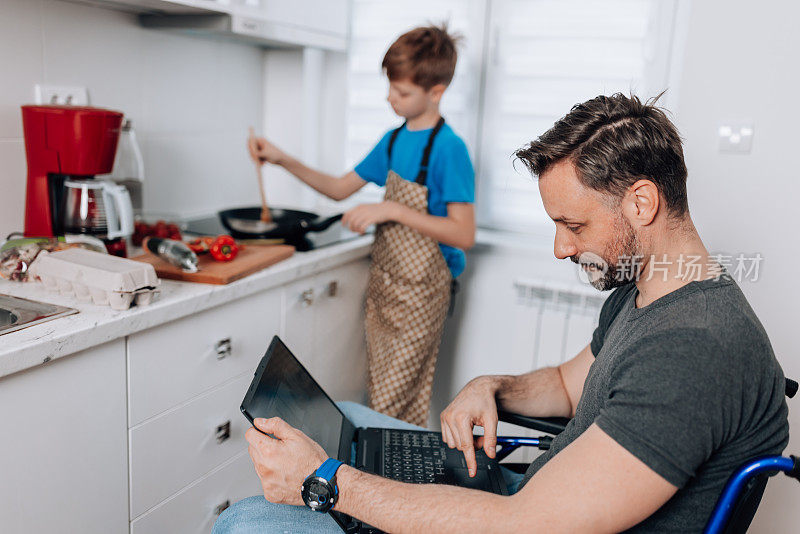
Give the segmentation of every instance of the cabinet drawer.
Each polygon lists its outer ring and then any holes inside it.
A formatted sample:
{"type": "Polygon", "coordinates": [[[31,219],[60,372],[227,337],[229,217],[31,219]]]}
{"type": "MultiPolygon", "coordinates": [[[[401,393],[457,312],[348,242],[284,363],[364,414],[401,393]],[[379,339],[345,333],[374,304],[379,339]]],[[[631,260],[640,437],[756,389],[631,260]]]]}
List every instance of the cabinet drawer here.
{"type": "Polygon", "coordinates": [[[129,426],[132,427],[246,371],[253,371],[264,354],[272,336],[280,331],[281,294],[279,289],[258,294],[133,335],[128,338],[129,426]]]}
{"type": "Polygon", "coordinates": [[[131,507],[131,519],[136,517],[247,448],[244,432],[250,425],[238,409],[252,379],[252,373],[247,373],[185,404],[129,430],[131,507]]]}
{"type": "Polygon", "coordinates": [[[243,453],[142,516],[131,522],[131,534],[208,534],[218,515],[217,511],[246,497],[261,494],[261,487],[248,453],[243,453]]]}

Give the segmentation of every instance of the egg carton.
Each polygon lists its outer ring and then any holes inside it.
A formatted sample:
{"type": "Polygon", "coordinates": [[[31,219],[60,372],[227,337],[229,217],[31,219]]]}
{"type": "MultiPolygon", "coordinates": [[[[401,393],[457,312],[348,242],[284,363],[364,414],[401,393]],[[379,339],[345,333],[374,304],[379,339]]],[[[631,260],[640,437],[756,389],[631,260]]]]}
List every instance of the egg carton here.
{"type": "Polygon", "coordinates": [[[88,250],[76,248],[49,253],[42,251],[30,267],[30,273],[38,278],[48,290],[75,297],[80,301],[110,306],[113,310],[126,310],[133,304],[144,306],[149,304],[157,293],[160,282],[152,265],[88,250]]]}

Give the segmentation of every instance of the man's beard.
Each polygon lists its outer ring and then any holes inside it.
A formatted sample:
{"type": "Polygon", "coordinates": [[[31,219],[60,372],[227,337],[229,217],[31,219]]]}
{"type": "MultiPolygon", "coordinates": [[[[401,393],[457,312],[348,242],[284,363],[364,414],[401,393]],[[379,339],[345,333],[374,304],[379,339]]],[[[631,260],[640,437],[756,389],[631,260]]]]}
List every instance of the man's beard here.
{"type": "Polygon", "coordinates": [[[589,252],[584,252],[579,257],[573,256],[569,258],[575,263],[588,266],[586,273],[592,286],[601,291],[609,290],[629,283],[637,278],[641,267],[641,244],[633,228],[621,213],[614,224],[614,238],[607,246],[602,256],[589,252]]]}

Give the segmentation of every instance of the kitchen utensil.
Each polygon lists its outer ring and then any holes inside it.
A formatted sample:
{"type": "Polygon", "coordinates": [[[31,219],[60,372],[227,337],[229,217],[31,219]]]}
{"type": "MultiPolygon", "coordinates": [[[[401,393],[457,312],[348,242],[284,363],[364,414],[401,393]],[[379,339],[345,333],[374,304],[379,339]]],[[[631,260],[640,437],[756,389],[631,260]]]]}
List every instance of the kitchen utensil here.
{"type": "Polygon", "coordinates": [[[323,231],[342,218],[343,214],[339,214],[325,218],[320,217],[310,212],[277,208],[270,208],[272,223],[267,223],[261,220],[261,207],[247,207],[220,211],[218,214],[223,225],[230,231],[232,236],[236,238],[250,238],[283,239],[290,243],[302,241],[306,233],[323,231]]]}
{"type": "Polygon", "coordinates": [[[283,245],[271,245],[269,246],[247,246],[242,249],[234,260],[227,262],[218,262],[206,254],[199,256],[199,271],[195,273],[188,273],[151,254],[146,254],[132,259],[134,260],[151,264],[161,278],[183,281],[222,285],[227,284],[263,269],[292,256],[295,250],[293,246],[283,245]]]}
{"type": "MultiPolygon", "coordinates": [[[[261,213],[260,217],[261,221],[268,223],[272,222],[271,215],[266,201],[266,197],[262,171],[262,167],[263,163],[260,158],[256,157],[254,161],[256,165],[256,171],[261,200],[261,213]]],[[[255,133],[253,127],[249,127],[249,136],[248,140],[251,150],[254,150],[257,143],[255,133]]]]}
{"type": "Polygon", "coordinates": [[[116,310],[126,310],[134,302],[138,305],[145,305],[149,304],[160,282],[153,267],[131,260],[83,249],[76,248],[49,253],[42,251],[30,267],[31,274],[38,277],[49,291],[58,291],[65,295],[74,295],[81,301],[91,301],[99,305],[109,305],[116,310]]]}
{"type": "Polygon", "coordinates": [[[196,273],[198,270],[198,257],[186,244],[180,241],[163,238],[153,237],[147,237],[144,242],[145,248],[157,256],[188,273],[196,273]]]}
{"type": "Polygon", "coordinates": [[[262,167],[260,163],[256,163],[256,170],[257,178],[260,190],[261,202],[261,213],[260,218],[262,222],[267,223],[272,223],[272,217],[269,208],[267,204],[265,191],[262,172],[262,167]]]}

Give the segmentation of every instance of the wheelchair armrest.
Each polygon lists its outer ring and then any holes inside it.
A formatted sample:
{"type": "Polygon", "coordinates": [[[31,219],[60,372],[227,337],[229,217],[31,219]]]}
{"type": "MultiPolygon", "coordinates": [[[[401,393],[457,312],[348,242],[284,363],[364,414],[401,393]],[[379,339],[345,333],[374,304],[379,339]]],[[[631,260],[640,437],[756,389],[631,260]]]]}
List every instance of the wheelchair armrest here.
{"type": "Polygon", "coordinates": [[[512,413],[499,409],[498,414],[499,421],[517,425],[523,427],[541,431],[554,435],[560,434],[565,428],[570,419],[562,417],[536,418],[512,413]]]}
{"type": "Polygon", "coordinates": [[[798,382],[788,378],[786,378],[785,394],[789,398],[793,398],[798,391],[798,382]]]}

